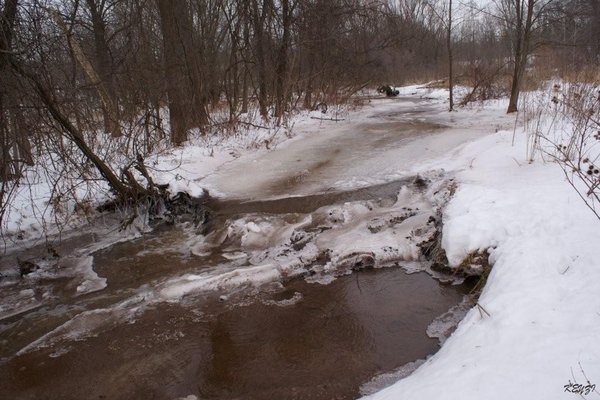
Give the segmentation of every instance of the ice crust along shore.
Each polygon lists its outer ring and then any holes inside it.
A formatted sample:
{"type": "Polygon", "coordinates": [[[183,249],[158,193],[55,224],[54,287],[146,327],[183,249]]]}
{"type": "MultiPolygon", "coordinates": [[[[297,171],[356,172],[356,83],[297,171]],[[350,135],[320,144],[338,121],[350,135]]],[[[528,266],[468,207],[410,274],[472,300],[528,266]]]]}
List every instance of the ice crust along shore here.
{"type": "MultiPolygon", "coordinates": [[[[427,115],[433,116],[448,127],[445,133],[408,141],[401,147],[389,147],[377,157],[364,161],[354,170],[325,182],[339,188],[351,188],[438,170],[455,177],[458,188],[443,213],[443,245],[451,264],[457,266],[470,252],[488,250],[494,267],[479,301],[480,306],[470,310],[453,335],[447,339],[439,352],[428,359],[411,374],[387,388],[364,398],[372,400],[393,399],[567,399],[579,396],[568,391],[569,384],[600,384],[600,248],[597,244],[600,231],[600,223],[564,179],[563,173],[556,164],[538,159],[531,163],[526,159],[527,135],[523,129],[506,130],[505,103],[499,101],[445,115],[444,90],[401,89],[401,95],[427,96],[430,108],[427,115]]],[[[171,184],[171,189],[199,193],[206,183],[212,192],[236,196],[253,186],[262,187],[261,168],[270,169],[282,159],[310,150],[302,141],[321,143],[310,134],[316,129],[322,134],[342,135],[349,125],[368,122],[368,112],[360,111],[343,126],[310,121],[298,125],[298,135],[272,151],[242,152],[234,157],[225,149],[216,151],[214,157],[206,157],[206,148],[192,147],[158,159],[159,167],[181,162],[186,171],[165,173],[161,180],[171,184]],[[231,176],[253,164],[258,165],[254,179],[227,181],[231,176]]],[[[250,254],[234,248],[230,255],[231,267],[220,277],[192,274],[175,277],[145,296],[144,301],[179,301],[182,297],[199,290],[281,279],[283,273],[302,270],[299,265],[260,263],[243,270],[235,268],[250,254]]],[[[248,246],[259,245],[272,225],[256,220],[240,221],[241,239],[248,246]]],[[[327,246],[338,246],[340,256],[354,246],[343,247],[344,242],[354,244],[357,239],[355,226],[349,225],[344,235],[319,239],[327,246]]],[[[89,281],[82,282],[81,291],[101,290],[104,284],[97,277],[84,275],[89,281]]],[[[380,103],[366,107],[384,113],[408,107],[401,104],[380,103]]],[[[125,302],[118,307],[126,320],[137,307],[125,302]]],[[[346,209],[363,225],[360,215],[366,211],[359,204],[346,209]]],[[[70,327],[67,323],[54,334],[68,337],[70,327]]],[[[317,187],[310,183],[291,194],[298,195],[317,187]]],[[[362,241],[365,252],[383,245],[362,241]]],[[[408,245],[404,251],[407,259],[416,250],[408,245]]],[[[385,233],[378,237],[392,242],[395,238],[385,233]]],[[[315,257],[313,248],[307,247],[306,257],[315,257]]],[[[289,236],[293,226],[280,228],[289,236]]],[[[275,197],[287,194],[275,191],[269,194],[275,197]]],[[[598,392],[591,392],[585,399],[599,396],[598,392]]],[[[90,271],[89,264],[84,263],[81,270],[90,271]]]]}
{"type": "MultiPolygon", "coordinates": [[[[456,171],[458,189],[444,211],[443,246],[452,265],[457,265],[470,252],[488,249],[493,268],[479,302],[488,315],[477,307],[471,309],[456,331],[445,343],[439,352],[430,358],[411,375],[381,391],[365,398],[370,400],[473,399],[568,399],[580,397],[577,384],[590,388],[600,385],[600,274],[599,221],[570,187],[558,165],[538,159],[530,164],[525,157],[527,134],[520,128],[515,131],[503,131],[485,136],[464,146],[453,154],[432,164],[456,171]]],[[[594,398],[600,396],[597,391],[584,390],[581,397],[594,398]]]]}

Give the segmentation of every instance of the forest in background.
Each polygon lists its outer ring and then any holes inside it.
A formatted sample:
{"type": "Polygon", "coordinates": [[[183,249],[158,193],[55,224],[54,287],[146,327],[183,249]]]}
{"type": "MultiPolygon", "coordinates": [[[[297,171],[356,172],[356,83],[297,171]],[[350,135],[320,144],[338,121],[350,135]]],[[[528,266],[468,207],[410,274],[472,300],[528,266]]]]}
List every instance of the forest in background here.
{"type": "Polygon", "coordinates": [[[284,124],[289,113],[314,109],[320,105],[353,102],[356,94],[382,85],[445,80],[472,88],[462,103],[512,94],[546,79],[598,70],[600,50],[600,0],[498,0],[482,5],[478,2],[411,0],[210,0],[5,0],[0,9],[0,218],[2,222],[17,186],[31,183],[30,168],[38,171],[35,179],[51,181],[50,203],[57,208],[67,198],[78,200],[80,185],[98,182],[108,185],[117,202],[130,204],[166,195],[164,187],[154,183],[144,159],[159,147],[182,146],[190,135],[226,135],[243,125],[274,126],[284,124]]]}

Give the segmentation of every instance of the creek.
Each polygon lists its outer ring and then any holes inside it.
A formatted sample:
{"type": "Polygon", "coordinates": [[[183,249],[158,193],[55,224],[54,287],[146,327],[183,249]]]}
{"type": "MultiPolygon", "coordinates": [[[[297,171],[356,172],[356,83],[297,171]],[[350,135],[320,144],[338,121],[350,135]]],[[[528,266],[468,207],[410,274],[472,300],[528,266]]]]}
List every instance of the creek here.
{"type": "Polygon", "coordinates": [[[192,395],[199,399],[352,399],[360,396],[360,388],[374,377],[431,355],[439,348],[439,342],[425,333],[436,318],[461,302],[470,289],[454,277],[434,273],[420,254],[419,245],[434,237],[441,209],[448,197],[450,178],[438,171],[419,178],[400,172],[419,148],[429,158],[473,137],[475,129],[459,134],[445,127],[449,121],[437,116],[435,106],[413,100],[388,105],[359,125],[336,127],[327,138],[316,134],[258,158],[240,159],[205,181],[223,197],[202,200],[211,211],[211,229],[200,229],[191,222],[158,225],[135,237],[115,237],[114,230],[88,230],[64,238],[53,247],[60,256],[57,260],[45,254],[45,244],[5,255],[0,261],[2,300],[0,315],[0,398],[39,399],[124,399],[139,398],[176,399],[192,395]],[[19,278],[17,266],[19,256],[35,259],[41,268],[19,278]]]}

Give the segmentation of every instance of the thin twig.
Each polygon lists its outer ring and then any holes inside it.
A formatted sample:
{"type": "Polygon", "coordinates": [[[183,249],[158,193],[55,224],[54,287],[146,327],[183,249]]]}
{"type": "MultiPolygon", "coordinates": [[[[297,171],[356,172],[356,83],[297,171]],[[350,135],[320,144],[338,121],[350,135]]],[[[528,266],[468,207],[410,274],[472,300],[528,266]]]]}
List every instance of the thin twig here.
{"type": "Polygon", "coordinates": [[[484,316],[483,313],[484,313],[489,317],[491,317],[491,314],[482,306],[477,302],[475,305],[477,306],[480,313],[480,315],[483,319],[484,316]]]}

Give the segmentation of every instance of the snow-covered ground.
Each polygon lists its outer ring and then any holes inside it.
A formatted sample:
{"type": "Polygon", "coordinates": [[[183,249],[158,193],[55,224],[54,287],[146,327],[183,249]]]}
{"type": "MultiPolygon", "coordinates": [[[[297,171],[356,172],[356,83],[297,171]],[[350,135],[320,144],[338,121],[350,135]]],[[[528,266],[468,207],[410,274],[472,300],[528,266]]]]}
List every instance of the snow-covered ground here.
{"type": "Polygon", "coordinates": [[[470,310],[455,332],[445,343],[440,351],[425,362],[411,375],[367,398],[371,400],[396,399],[542,399],[597,398],[600,394],[594,385],[600,386],[600,250],[598,243],[600,223],[566,181],[562,171],[555,163],[538,160],[529,163],[526,156],[527,135],[521,127],[515,131],[503,131],[485,136],[464,146],[447,157],[420,167],[427,169],[438,166],[456,172],[458,188],[444,212],[443,244],[451,264],[457,266],[470,252],[488,250],[493,267],[477,306],[470,310]]]}
{"type": "Polygon", "coordinates": [[[351,113],[341,122],[320,121],[317,125],[313,122],[295,128],[296,137],[281,144],[275,152],[248,153],[198,182],[213,194],[246,199],[254,198],[294,196],[337,190],[347,190],[396,180],[413,174],[414,167],[428,160],[437,159],[451,149],[484,133],[492,132],[510,124],[511,119],[500,113],[486,109],[471,109],[458,116],[446,112],[440,102],[445,92],[437,90],[421,89],[417,86],[402,87],[402,94],[397,98],[375,99],[361,109],[351,113]]]}
{"type": "MultiPolygon", "coordinates": [[[[200,142],[154,157],[152,167],[158,181],[169,183],[173,192],[184,191],[197,196],[206,188],[214,195],[250,199],[294,196],[374,185],[416,175],[454,177],[458,187],[443,213],[443,245],[451,265],[456,266],[472,252],[488,250],[493,267],[477,306],[472,308],[439,352],[420,365],[415,372],[368,399],[569,399],[580,389],[586,397],[600,396],[598,391],[585,393],[600,381],[600,247],[596,246],[600,223],[566,181],[559,166],[541,158],[528,162],[528,134],[519,126],[513,131],[514,117],[504,115],[505,101],[494,101],[448,113],[444,108],[445,91],[413,87],[401,88],[400,98],[375,100],[358,111],[336,116],[345,120],[337,122],[309,117],[332,118],[318,114],[300,116],[294,121],[293,138],[284,131],[253,139],[234,137],[219,143],[200,142]]],[[[377,257],[389,257],[376,251],[384,246],[397,247],[400,260],[417,258],[416,241],[404,241],[435,212],[437,206],[431,196],[417,197],[404,188],[395,204],[350,203],[317,210],[308,217],[289,219],[253,215],[231,220],[211,238],[200,238],[194,233],[185,244],[187,252],[202,258],[214,244],[222,246],[227,262],[210,269],[170,277],[151,288],[144,287],[114,308],[125,316],[138,309],[139,297],[146,301],[175,301],[201,290],[224,290],[242,285],[259,284],[306,272],[307,265],[325,249],[333,250],[329,256],[338,267],[352,251],[377,257]],[[421,212],[402,220],[402,227],[394,227],[385,212],[403,213],[408,202],[421,212]],[[290,251],[299,233],[310,234],[325,221],[327,225],[298,253],[290,251]]],[[[101,290],[105,283],[84,274],[82,291],[101,290]]],[[[335,274],[326,266],[315,274],[322,281],[335,274]]],[[[81,314],[77,324],[97,315],[94,310],[81,314]]],[[[60,337],[70,328],[69,322],[53,332],[60,337]]],[[[18,293],[22,298],[31,297],[29,292],[18,293]]],[[[87,262],[82,270],[91,270],[87,262]]]]}

